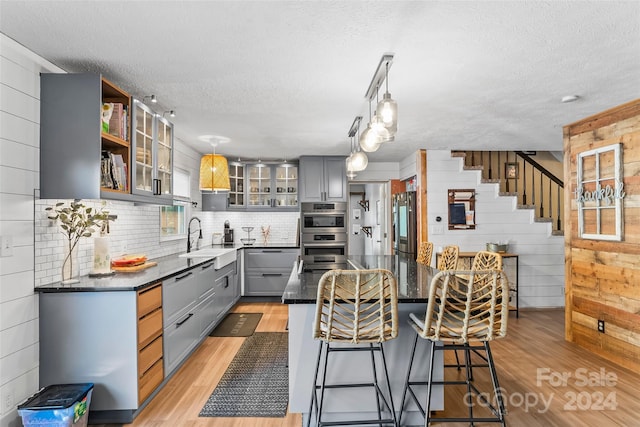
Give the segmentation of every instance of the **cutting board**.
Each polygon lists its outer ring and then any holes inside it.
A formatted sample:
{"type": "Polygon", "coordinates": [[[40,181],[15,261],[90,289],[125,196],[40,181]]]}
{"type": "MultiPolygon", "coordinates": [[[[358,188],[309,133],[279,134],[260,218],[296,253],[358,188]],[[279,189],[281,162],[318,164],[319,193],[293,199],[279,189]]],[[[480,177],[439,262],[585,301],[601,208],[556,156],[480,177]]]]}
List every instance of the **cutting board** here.
{"type": "Polygon", "coordinates": [[[114,271],[122,273],[130,273],[142,271],[150,267],[156,266],[157,264],[156,262],[148,261],[143,264],[138,265],[134,266],[121,266],[123,267],[113,266],[111,267],[114,271]]]}

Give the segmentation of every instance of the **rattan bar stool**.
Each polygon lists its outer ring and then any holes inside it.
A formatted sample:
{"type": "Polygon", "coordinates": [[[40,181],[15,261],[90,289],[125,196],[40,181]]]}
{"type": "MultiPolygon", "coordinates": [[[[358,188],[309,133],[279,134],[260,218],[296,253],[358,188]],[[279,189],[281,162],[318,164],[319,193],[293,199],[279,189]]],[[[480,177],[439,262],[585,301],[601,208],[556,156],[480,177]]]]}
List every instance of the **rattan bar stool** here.
{"type": "Polygon", "coordinates": [[[438,270],[443,271],[453,270],[457,269],[457,265],[459,257],[459,247],[455,245],[447,245],[443,250],[438,260],[437,267],[438,270]]]}
{"type": "Polygon", "coordinates": [[[398,331],[397,285],[395,277],[390,271],[382,269],[371,269],[367,270],[330,270],[319,279],[314,328],[314,339],[320,340],[309,411],[308,427],[315,408],[317,426],[367,424],[396,426],[397,422],[383,347],[383,343],[397,337],[398,331]],[[340,388],[372,388],[375,392],[378,419],[370,420],[323,421],[323,405],[326,391],[340,388]],[[327,376],[329,353],[340,352],[369,352],[371,356],[372,382],[327,384],[327,376]],[[386,390],[383,392],[379,384],[374,354],[378,354],[383,367],[386,390]],[[323,366],[321,378],[319,376],[321,361],[323,366]],[[334,347],[334,343],[341,344],[334,347]]]}
{"type": "Polygon", "coordinates": [[[433,242],[421,242],[417,256],[416,262],[430,266],[433,252],[433,242]]]}
{"type": "Polygon", "coordinates": [[[505,407],[489,344],[492,340],[504,337],[507,331],[509,286],[505,274],[500,270],[471,270],[467,271],[454,270],[440,272],[432,279],[427,307],[424,316],[411,313],[409,323],[416,332],[405,382],[401,404],[400,422],[408,395],[413,399],[425,420],[425,426],[429,426],[431,422],[469,422],[472,427],[474,422],[496,422],[505,426],[505,407]],[[485,393],[481,393],[471,377],[470,360],[466,360],[466,380],[433,381],[434,352],[452,349],[470,349],[484,352],[486,365],[473,365],[476,367],[483,366],[488,368],[493,388],[494,398],[488,400],[485,393]],[[474,417],[473,403],[467,400],[468,416],[434,418],[430,412],[432,385],[452,385],[450,384],[466,385],[468,397],[474,396],[493,413],[493,417],[474,417]],[[412,381],[411,376],[416,346],[419,337],[430,343],[428,381],[412,381]],[[421,404],[416,393],[416,387],[427,385],[426,402],[421,404]]]}

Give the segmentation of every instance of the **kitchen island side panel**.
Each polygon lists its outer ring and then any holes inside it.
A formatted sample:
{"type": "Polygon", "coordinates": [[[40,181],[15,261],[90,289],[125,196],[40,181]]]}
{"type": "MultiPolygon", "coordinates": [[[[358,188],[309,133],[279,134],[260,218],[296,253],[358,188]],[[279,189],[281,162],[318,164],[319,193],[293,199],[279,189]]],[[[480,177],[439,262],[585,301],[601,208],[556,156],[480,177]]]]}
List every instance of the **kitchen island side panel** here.
{"type": "MultiPolygon", "coordinates": [[[[313,327],[316,304],[289,304],[289,411],[293,413],[303,413],[303,420],[307,420],[319,341],[313,339],[313,327]]],[[[401,399],[412,345],[415,333],[408,323],[409,312],[424,313],[426,307],[425,303],[399,303],[399,336],[383,345],[390,379],[393,398],[396,412],[401,411],[401,399]]],[[[375,399],[371,391],[361,389],[327,391],[323,413],[323,420],[377,418],[375,399]]],[[[371,381],[371,365],[369,352],[347,353],[332,353],[329,357],[327,383],[371,381]]],[[[428,344],[423,340],[419,340],[416,352],[412,380],[421,379],[426,381],[428,364],[428,344]]],[[[406,405],[403,421],[415,424],[423,422],[415,404],[411,402],[406,405]]],[[[442,385],[433,387],[432,410],[442,410],[444,406],[444,395],[442,385]]],[[[443,352],[436,352],[435,361],[434,380],[438,381],[443,379],[443,352]]],[[[376,364],[379,378],[383,377],[381,364],[376,364]]],[[[427,395],[418,393],[423,402],[427,395]]],[[[376,363],[380,359],[376,355],[376,363]]]]}
{"type": "Polygon", "coordinates": [[[134,410],[138,407],[137,360],[136,292],[60,292],[58,293],[41,293],[39,297],[40,315],[40,387],[55,384],[92,382],[94,386],[90,411],[134,410]]]}

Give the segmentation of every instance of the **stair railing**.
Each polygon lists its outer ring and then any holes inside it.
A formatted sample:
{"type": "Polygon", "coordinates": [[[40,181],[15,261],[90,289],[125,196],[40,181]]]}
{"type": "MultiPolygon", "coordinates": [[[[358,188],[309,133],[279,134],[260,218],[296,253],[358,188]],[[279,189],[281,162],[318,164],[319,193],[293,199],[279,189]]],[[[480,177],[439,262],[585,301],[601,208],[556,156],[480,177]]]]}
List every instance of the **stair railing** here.
{"type": "Polygon", "coordinates": [[[536,161],[528,153],[521,151],[471,151],[465,152],[465,167],[482,167],[483,179],[500,184],[500,191],[505,195],[516,195],[519,207],[535,209],[536,218],[552,221],[554,232],[562,232],[563,200],[564,182],[536,161]],[[511,166],[511,172],[516,176],[507,176],[507,166],[511,166]]]}

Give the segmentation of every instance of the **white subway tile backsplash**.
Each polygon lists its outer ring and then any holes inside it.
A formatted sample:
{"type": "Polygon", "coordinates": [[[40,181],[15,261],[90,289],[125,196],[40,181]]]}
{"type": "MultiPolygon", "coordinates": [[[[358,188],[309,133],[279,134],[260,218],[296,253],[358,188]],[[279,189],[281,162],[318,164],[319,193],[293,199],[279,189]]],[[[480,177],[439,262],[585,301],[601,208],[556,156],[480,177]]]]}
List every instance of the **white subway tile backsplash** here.
{"type": "MultiPolygon", "coordinates": [[[[186,238],[160,242],[160,220],[159,207],[145,205],[139,206],[126,202],[109,201],[104,208],[118,217],[110,226],[110,247],[112,258],[127,253],[145,253],[150,259],[186,251],[186,238]]],[[[192,213],[201,219],[203,234],[203,241],[199,242],[201,247],[211,245],[213,232],[223,232],[224,221],[228,219],[235,231],[235,241],[239,244],[242,237],[246,236],[241,226],[254,226],[251,236],[261,242],[261,227],[271,226],[269,243],[296,243],[296,225],[299,218],[299,212],[206,212],[198,211],[192,213]]],[[[35,225],[37,237],[34,249],[42,255],[36,258],[35,268],[36,274],[35,278],[36,286],[59,281],[60,274],[59,270],[62,260],[64,238],[57,223],[48,219],[45,208],[56,204],[57,200],[36,200],[35,225]]],[[[79,247],[80,274],[85,275],[91,271],[93,244],[91,238],[82,238],[79,247]]],[[[85,205],[98,208],[102,207],[102,201],[84,200],[85,205]]]]}

